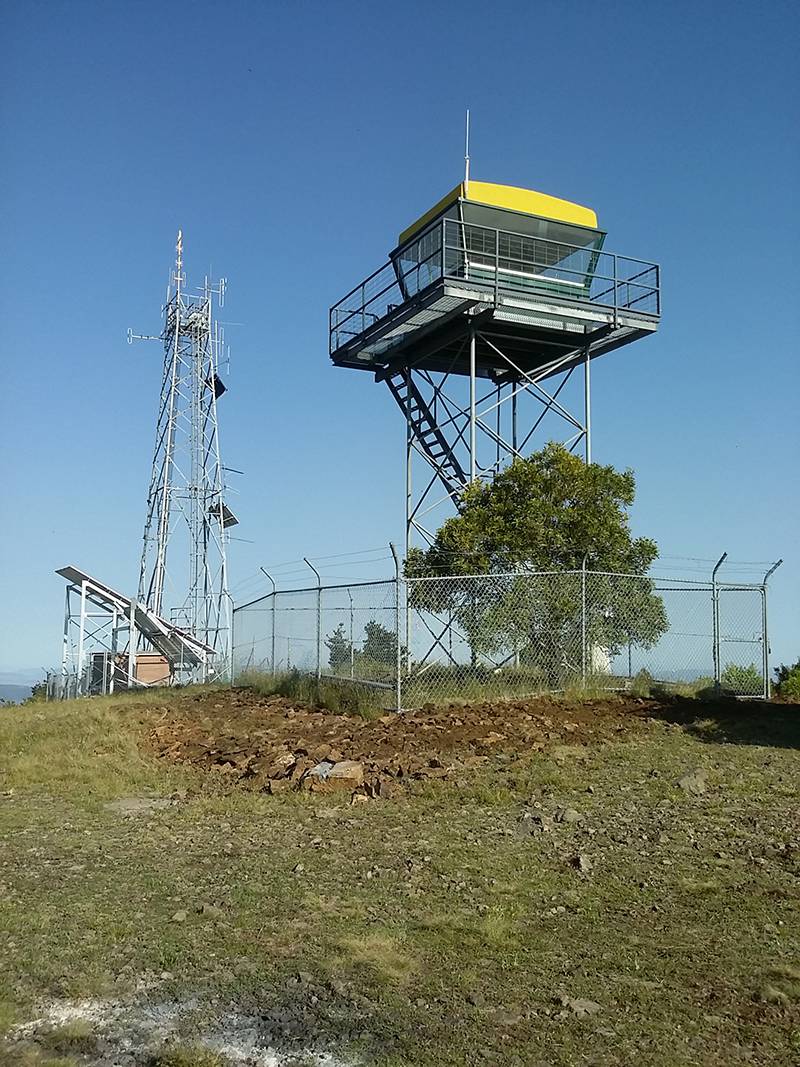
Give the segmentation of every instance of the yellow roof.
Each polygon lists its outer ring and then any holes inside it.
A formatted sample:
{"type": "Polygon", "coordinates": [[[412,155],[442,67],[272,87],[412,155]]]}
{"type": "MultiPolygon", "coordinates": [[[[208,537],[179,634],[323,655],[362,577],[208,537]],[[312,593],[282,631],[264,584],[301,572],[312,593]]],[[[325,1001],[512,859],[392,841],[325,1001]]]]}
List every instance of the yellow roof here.
{"type": "Polygon", "coordinates": [[[592,209],[543,193],[510,186],[470,180],[469,183],[462,182],[410,226],[400,234],[399,241],[401,245],[445,209],[460,198],[472,202],[590,228],[597,229],[597,215],[592,209]]]}

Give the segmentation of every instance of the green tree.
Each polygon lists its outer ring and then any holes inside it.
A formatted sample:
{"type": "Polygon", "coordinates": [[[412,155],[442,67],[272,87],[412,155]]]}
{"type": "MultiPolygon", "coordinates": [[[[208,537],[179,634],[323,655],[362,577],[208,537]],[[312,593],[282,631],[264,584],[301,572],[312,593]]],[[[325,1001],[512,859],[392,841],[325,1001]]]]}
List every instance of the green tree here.
{"type": "Polygon", "coordinates": [[[365,660],[377,663],[394,663],[397,655],[396,635],[377,621],[371,620],[365,624],[365,638],[362,648],[362,655],[365,660]]]}
{"type": "Polygon", "coordinates": [[[329,665],[335,674],[340,667],[351,661],[352,645],[345,632],[344,625],[340,623],[324,640],[329,653],[329,665]]]}
{"type": "Polygon", "coordinates": [[[553,686],[580,667],[584,636],[584,587],[580,573],[581,568],[602,573],[589,575],[585,589],[587,646],[602,648],[612,656],[628,643],[651,648],[668,627],[663,603],[644,574],[658,555],[655,541],[631,536],[628,511],[636,497],[633,472],[586,463],[553,442],[527,459],[515,461],[490,483],[473,483],[464,491],[459,514],[444,522],[429,550],[412,549],[405,566],[408,578],[450,575],[449,581],[410,583],[411,605],[419,610],[452,615],[462,629],[471,647],[473,666],[482,654],[539,666],[553,686]],[[492,581],[471,581],[468,575],[497,574],[492,581]]]}

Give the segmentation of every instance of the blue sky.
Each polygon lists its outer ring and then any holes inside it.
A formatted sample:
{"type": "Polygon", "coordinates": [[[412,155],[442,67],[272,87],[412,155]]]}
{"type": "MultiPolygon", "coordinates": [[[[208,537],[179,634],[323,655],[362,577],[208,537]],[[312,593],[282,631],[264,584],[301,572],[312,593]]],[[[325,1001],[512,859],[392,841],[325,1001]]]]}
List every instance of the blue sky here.
{"type": "Polygon", "coordinates": [[[327,352],[327,307],[382,261],[400,230],[461,179],[464,106],[473,111],[472,177],[534,188],[594,206],[615,250],[663,264],[664,317],[659,335],[596,362],[593,380],[594,458],[637,471],[634,530],[655,537],[666,556],[752,560],[785,559],[771,593],[773,661],[800,655],[798,525],[797,179],[797,6],[787,3],[403,3],[89,3],[33,2],[3,8],[0,336],[5,361],[0,429],[4,476],[0,554],[4,603],[0,672],[52,664],[59,659],[63,586],[53,569],[72,561],[126,591],[135,587],[156,407],[160,356],[157,346],[127,346],[126,329],[155,333],[178,226],[184,228],[188,274],[199,282],[208,267],[227,276],[232,367],[221,417],[225,463],[245,471],[235,503],[242,541],[231,544],[232,583],[251,593],[257,565],[378,546],[402,537],[403,425],[390,394],[366,375],[330,367],[327,352]]]}

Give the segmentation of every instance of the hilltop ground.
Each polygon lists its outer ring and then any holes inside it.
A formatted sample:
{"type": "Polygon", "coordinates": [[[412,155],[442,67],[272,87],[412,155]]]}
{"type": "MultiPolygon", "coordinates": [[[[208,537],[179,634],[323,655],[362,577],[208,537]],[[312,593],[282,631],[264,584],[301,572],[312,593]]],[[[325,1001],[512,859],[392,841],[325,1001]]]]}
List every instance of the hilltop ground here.
{"type": "Polygon", "coordinates": [[[708,704],[687,700],[528,701],[362,718],[310,710],[285,697],[262,697],[251,691],[187,690],[0,710],[0,1034],[0,1062],[14,1066],[213,1067],[231,1063],[446,1067],[475,1064],[542,1067],[797,1065],[800,1061],[800,708],[774,704],[708,704]]]}

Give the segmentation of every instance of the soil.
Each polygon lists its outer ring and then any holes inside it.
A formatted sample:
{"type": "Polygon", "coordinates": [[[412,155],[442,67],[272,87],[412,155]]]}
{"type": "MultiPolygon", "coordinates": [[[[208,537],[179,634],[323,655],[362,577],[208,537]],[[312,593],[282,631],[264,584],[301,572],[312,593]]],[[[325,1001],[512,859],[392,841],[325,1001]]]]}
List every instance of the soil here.
{"type": "Polygon", "coordinates": [[[507,758],[566,746],[581,746],[624,735],[641,728],[657,709],[657,702],[629,697],[587,701],[575,706],[549,697],[495,703],[425,707],[401,714],[390,713],[371,720],[304,707],[286,697],[261,697],[246,689],[192,695],[179,705],[157,709],[157,722],[147,716],[150,745],[164,758],[224,773],[233,783],[252,790],[271,792],[298,789],[325,792],[343,789],[355,795],[387,798],[399,794],[409,781],[434,778],[458,780],[473,768],[500,756],[507,758]],[[346,769],[340,775],[328,774],[336,764],[346,769]],[[357,776],[347,773],[355,765],[361,765],[357,776]]]}

